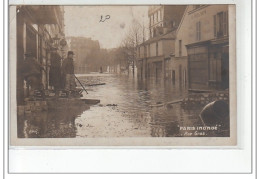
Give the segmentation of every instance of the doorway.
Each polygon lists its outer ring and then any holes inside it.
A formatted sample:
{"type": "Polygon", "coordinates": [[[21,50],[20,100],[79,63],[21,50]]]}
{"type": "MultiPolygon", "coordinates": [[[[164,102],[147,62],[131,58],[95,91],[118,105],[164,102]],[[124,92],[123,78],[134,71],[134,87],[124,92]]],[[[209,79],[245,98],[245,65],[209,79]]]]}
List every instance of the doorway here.
{"type": "Polygon", "coordinates": [[[175,70],[172,70],[172,84],[175,85],[175,70]]]}
{"type": "Polygon", "coordinates": [[[229,54],[227,53],[223,53],[221,59],[221,87],[222,89],[226,89],[229,88],[229,54]]]}

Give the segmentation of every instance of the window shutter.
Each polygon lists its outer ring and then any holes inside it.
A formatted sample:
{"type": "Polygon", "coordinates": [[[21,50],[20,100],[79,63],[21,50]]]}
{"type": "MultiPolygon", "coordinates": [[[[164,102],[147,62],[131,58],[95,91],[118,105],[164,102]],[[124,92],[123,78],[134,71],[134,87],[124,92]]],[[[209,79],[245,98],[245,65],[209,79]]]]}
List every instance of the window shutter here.
{"type": "Polygon", "coordinates": [[[214,15],[214,36],[216,39],[217,35],[217,22],[216,15],[214,15]]]}
{"type": "Polygon", "coordinates": [[[229,22],[228,11],[226,11],[226,15],[227,29],[227,35],[229,35],[229,22]]]}
{"type": "Polygon", "coordinates": [[[223,15],[223,35],[226,36],[227,34],[227,12],[224,12],[223,15]]]}
{"type": "Polygon", "coordinates": [[[198,21],[196,24],[196,39],[198,42],[198,21]]]}
{"type": "Polygon", "coordinates": [[[199,40],[201,40],[201,22],[199,20],[199,40]]]}

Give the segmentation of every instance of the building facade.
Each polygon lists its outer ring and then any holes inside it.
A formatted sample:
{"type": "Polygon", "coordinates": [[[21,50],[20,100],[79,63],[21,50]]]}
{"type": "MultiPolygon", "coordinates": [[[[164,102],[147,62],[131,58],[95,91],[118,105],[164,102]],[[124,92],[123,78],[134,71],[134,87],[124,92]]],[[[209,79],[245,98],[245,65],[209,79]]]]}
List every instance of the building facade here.
{"type": "Polygon", "coordinates": [[[189,5],[186,9],[176,34],[175,49],[175,53],[172,62],[172,76],[175,77],[177,83],[182,83],[181,85],[187,85],[190,90],[206,90],[227,89],[229,86],[229,47],[228,24],[228,5],[189,5]]]}
{"type": "Polygon", "coordinates": [[[150,22],[149,25],[150,35],[150,39],[139,45],[137,49],[138,58],[137,63],[138,72],[137,74],[139,78],[150,78],[150,77],[158,79],[168,78],[171,76],[170,72],[170,68],[171,59],[170,57],[173,53],[174,55],[175,47],[176,30],[180,22],[186,7],[186,6],[181,5],[179,6],[153,6],[149,7],[148,14],[150,22]]]}
{"type": "Polygon", "coordinates": [[[167,66],[167,57],[174,52],[174,47],[175,31],[173,31],[168,33],[161,36],[155,37],[157,38],[150,39],[143,43],[138,47],[138,65],[137,63],[138,71],[138,77],[143,78],[148,78],[150,77],[158,79],[166,77],[167,75],[165,67],[167,66]]]}
{"type": "Polygon", "coordinates": [[[43,66],[44,70],[42,73],[41,81],[45,89],[52,88],[49,84],[49,74],[51,63],[51,57],[54,52],[58,54],[61,59],[64,52],[64,48],[66,45],[64,30],[64,10],[62,6],[17,6],[17,35],[16,33],[17,41],[17,101],[18,105],[23,103],[25,97],[29,95],[30,88],[23,77],[22,71],[21,69],[23,65],[25,59],[24,54],[29,52],[32,53],[39,63],[43,66]]]}
{"type": "Polygon", "coordinates": [[[149,22],[149,37],[152,38],[160,35],[165,34],[170,31],[175,30],[176,30],[181,19],[183,15],[184,9],[185,11],[186,6],[182,5],[176,6],[163,5],[161,6],[149,6],[148,12],[149,22]]]}

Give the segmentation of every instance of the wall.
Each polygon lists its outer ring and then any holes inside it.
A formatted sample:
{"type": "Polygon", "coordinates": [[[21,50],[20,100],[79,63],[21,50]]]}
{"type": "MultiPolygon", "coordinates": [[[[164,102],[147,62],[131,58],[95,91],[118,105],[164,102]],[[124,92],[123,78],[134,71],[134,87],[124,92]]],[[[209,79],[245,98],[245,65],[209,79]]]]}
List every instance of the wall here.
{"type": "Polygon", "coordinates": [[[158,40],[158,56],[160,56],[165,55],[164,47],[164,43],[161,39],[159,42],[158,40]]]}
{"type": "Polygon", "coordinates": [[[193,8],[191,5],[187,7],[182,20],[177,31],[177,34],[175,44],[176,57],[179,57],[179,40],[182,40],[182,56],[187,56],[187,51],[185,45],[193,43],[198,42],[196,39],[196,24],[199,20],[201,23],[201,41],[209,40],[214,39],[214,19],[213,21],[214,15],[215,15],[219,12],[228,10],[228,5],[211,5],[201,8],[197,10],[193,10],[193,8]]]}
{"type": "MultiPolygon", "coordinates": [[[[174,47],[175,43],[174,40],[159,40],[158,42],[157,40],[158,46],[158,56],[156,53],[156,42],[151,43],[150,46],[150,55],[147,57],[163,56],[168,56],[172,53],[174,52],[174,47]]],[[[140,58],[143,58],[144,56],[144,52],[143,47],[144,49],[143,45],[140,49],[140,58]]],[[[147,48],[148,50],[148,47],[147,48]]]]}
{"type": "Polygon", "coordinates": [[[175,40],[163,40],[163,53],[165,57],[167,57],[171,54],[174,53],[175,49],[175,40]]]}
{"type": "Polygon", "coordinates": [[[149,57],[153,57],[156,56],[156,42],[152,43],[150,45],[150,53],[149,57]]]}

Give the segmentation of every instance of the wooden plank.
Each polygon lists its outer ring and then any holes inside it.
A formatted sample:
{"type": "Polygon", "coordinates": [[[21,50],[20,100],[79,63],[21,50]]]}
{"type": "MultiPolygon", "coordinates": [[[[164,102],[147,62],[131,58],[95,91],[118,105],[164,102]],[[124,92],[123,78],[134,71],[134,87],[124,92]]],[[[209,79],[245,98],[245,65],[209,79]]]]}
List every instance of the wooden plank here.
{"type": "Polygon", "coordinates": [[[99,83],[97,84],[86,84],[86,86],[94,86],[101,85],[105,85],[107,83],[99,83]]]}
{"type": "Polygon", "coordinates": [[[183,101],[183,99],[178,99],[180,100],[176,100],[165,103],[158,104],[150,105],[150,107],[162,107],[166,105],[174,104],[179,103],[183,101]]]}
{"type": "Polygon", "coordinates": [[[94,105],[100,103],[100,100],[96,99],[80,99],[86,103],[84,104],[89,104],[94,105]]]}

